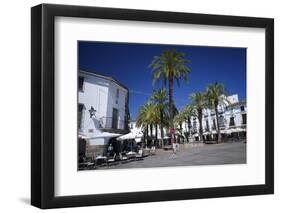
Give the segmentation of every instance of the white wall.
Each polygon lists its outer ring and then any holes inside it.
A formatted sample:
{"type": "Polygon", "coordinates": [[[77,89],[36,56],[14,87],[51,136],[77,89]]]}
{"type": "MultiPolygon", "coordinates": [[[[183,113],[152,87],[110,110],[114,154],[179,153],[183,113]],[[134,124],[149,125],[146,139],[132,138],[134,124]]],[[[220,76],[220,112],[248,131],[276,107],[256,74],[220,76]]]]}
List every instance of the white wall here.
{"type": "Polygon", "coordinates": [[[84,104],[87,110],[92,106],[93,106],[96,111],[96,115],[98,119],[99,118],[103,116],[108,116],[107,114],[106,107],[108,103],[107,101],[108,99],[108,94],[109,90],[110,82],[106,80],[92,76],[91,77],[85,76],[84,81],[84,88],[83,92],[79,92],[78,98],[79,102],[84,104]]]}
{"type": "MultiPolygon", "coordinates": [[[[233,109],[227,109],[224,107],[223,106],[225,112],[222,115],[224,118],[225,129],[229,128],[230,120],[231,117],[234,116],[235,127],[239,127],[242,126],[242,115],[244,112],[241,112],[240,105],[238,105],[233,107],[231,108],[233,109]]],[[[206,122],[207,119],[209,123],[209,130],[211,131],[213,127],[213,120],[215,120],[216,128],[217,126],[217,122],[215,117],[215,113],[214,115],[211,115],[211,111],[213,111],[209,109],[205,109],[203,113],[202,123],[203,133],[206,132],[205,129],[207,127],[206,122]],[[208,113],[208,117],[203,116],[208,113]]],[[[199,132],[199,121],[197,117],[192,117],[191,120],[192,129],[193,127],[194,129],[193,124],[194,118],[196,118],[196,122],[197,132],[199,132]]],[[[241,104],[245,107],[245,113],[247,113],[247,108],[246,104],[241,104]]],[[[182,127],[185,132],[185,123],[184,124],[183,122],[182,127]]],[[[188,128],[188,124],[186,121],[186,125],[188,128]]],[[[220,114],[219,117],[221,116],[220,114]]]]}
{"type": "MultiPolygon", "coordinates": [[[[30,193],[30,7],[43,2],[38,0],[31,0],[27,1],[17,0],[1,2],[0,24],[1,28],[0,51],[1,67],[0,76],[0,89],[2,104],[0,105],[1,131],[1,147],[0,162],[1,166],[0,187],[1,212],[18,212],[25,213],[40,212],[42,211],[28,205],[30,193]]],[[[275,131],[276,129],[275,141],[276,195],[271,195],[228,198],[182,201],[140,204],[105,206],[51,210],[47,212],[101,212],[105,213],[130,212],[149,212],[153,211],[162,212],[214,212],[218,213],[257,212],[280,212],[281,188],[281,147],[280,143],[281,137],[279,133],[281,127],[280,110],[276,110],[275,119],[275,131]]],[[[121,1],[111,0],[103,1],[105,0],[60,0],[54,1],[44,0],[44,2],[49,3],[76,4],[115,7],[121,7],[147,9],[179,11],[220,14],[275,17],[275,49],[276,59],[280,58],[281,52],[280,37],[281,39],[281,17],[279,1],[268,0],[266,1],[255,1],[235,0],[230,1],[220,0],[205,1],[201,0],[191,1],[184,0],[162,1],[141,0],[135,1],[125,0],[121,1]]],[[[281,81],[281,67],[280,60],[276,60],[275,65],[276,75],[275,80],[276,84],[275,91],[275,109],[281,109],[281,86],[276,83],[281,81]]]]}
{"type": "MultiPolygon", "coordinates": [[[[233,94],[235,95],[228,96],[227,98],[230,103],[234,103],[239,102],[238,94],[233,94]]],[[[242,101],[241,99],[240,101],[242,101]]]]}
{"type": "Polygon", "coordinates": [[[127,92],[128,91],[121,87],[117,84],[113,82],[111,82],[109,89],[108,105],[107,112],[108,117],[112,117],[113,108],[119,109],[118,110],[118,128],[120,129],[124,129],[125,111],[125,105],[127,93],[127,92]],[[119,95],[118,102],[116,102],[116,93],[117,87],[119,90],[119,95]]]}
{"type": "Polygon", "coordinates": [[[82,75],[80,75],[84,77],[83,91],[79,91],[78,97],[78,101],[80,104],[84,104],[83,116],[82,117],[81,128],[86,132],[84,133],[88,133],[87,129],[89,125],[90,115],[88,110],[91,108],[91,105],[96,111],[95,115],[98,120],[102,117],[108,117],[106,107],[108,103],[108,94],[110,82],[106,80],[92,76],[90,76],[83,74],[82,75]]]}
{"type": "Polygon", "coordinates": [[[119,85],[114,82],[110,80],[93,75],[87,74],[83,72],[78,75],[84,77],[83,90],[79,92],[78,97],[78,101],[80,104],[84,104],[83,116],[81,126],[82,130],[86,133],[88,132],[89,123],[91,119],[90,120],[90,115],[88,111],[92,106],[96,111],[95,116],[97,120],[101,122],[101,125],[106,128],[111,128],[112,125],[113,109],[114,108],[118,109],[118,124],[117,129],[124,129],[125,111],[125,102],[127,94],[127,90],[126,90],[119,85]],[[116,94],[117,89],[119,89],[119,96],[117,99],[116,94]]]}

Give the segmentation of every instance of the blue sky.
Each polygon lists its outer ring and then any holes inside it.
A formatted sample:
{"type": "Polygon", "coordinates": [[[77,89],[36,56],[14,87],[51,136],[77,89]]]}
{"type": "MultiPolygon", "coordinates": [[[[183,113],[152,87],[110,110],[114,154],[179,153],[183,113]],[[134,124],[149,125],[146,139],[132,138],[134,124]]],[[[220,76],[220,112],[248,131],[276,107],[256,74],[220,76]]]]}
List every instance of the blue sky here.
{"type": "Polygon", "coordinates": [[[152,72],[149,66],[154,56],[159,55],[165,50],[170,49],[176,49],[181,52],[184,52],[187,59],[192,61],[188,66],[191,70],[188,82],[182,81],[179,88],[175,83],[174,88],[174,98],[177,108],[180,109],[189,103],[189,95],[194,92],[204,91],[207,85],[217,81],[224,84],[229,95],[234,94],[238,94],[240,100],[246,100],[246,48],[233,48],[197,46],[169,45],[125,43],[103,42],[94,42],[78,41],[78,65],[80,69],[92,71],[113,77],[129,88],[129,106],[131,118],[135,119],[140,106],[146,103],[157,84],[153,86],[152,81],[152,72]]]}

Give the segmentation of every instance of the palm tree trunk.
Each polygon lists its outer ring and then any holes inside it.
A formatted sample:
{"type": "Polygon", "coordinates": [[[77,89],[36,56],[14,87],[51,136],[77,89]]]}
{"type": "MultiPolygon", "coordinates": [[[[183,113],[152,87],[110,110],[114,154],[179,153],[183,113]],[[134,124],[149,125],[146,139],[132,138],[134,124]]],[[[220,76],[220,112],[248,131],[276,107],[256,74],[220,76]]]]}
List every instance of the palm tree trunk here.
{"type": "MultiPolygon", "coordinates": [[[[187,126],[186,121],[185,119],[184,124],[185,131],[187,134],[187,126]]],[[[185,133],[184,135],[186,135],[185,133]]]]}
{"type": "Polygon", "coordinates": [[[220,143],[221,141],[221,137],[220,128],[218,116],[218,110],[217,109],[218,105],[219,104],[215,103],[215,113],[217,125],[217,132],[218,138],[217,143],[220,143]]]}
{"type": "Polygon", "coordinates": [[[146,138],[145,143],[147,147],[148,137],[148,125],[146,125],[146,129],[145,132],[146,138]]]}
{"type": "Polygon", "coordinates": [[[154,125],[150,124],[150,134],[152,142],[153,142],[153,126],[154,125]]]}
{"type": "Polygon", "coordinates": [[[173,78],[172,71],[170,68],[169,73],[169,112],[170,116],[169,123],[171,135],[171,142],[174,143],[175,141],[174,142],[175,137],[173,131],[171,131],[173,128],[173,78]]]}
{"type": "Polygon", "coordinates": [[[188,123],[189,133],[189,137],[191,137],[191,119],[192,118],[188,117],[188,123]]]}
{"type": "Polygon", "coordinates": [[[164,121],[163,116],[163,112],[161,109],[160,114],[160,124],[161,138],[161,146],[162,148],[164,144],[163,143],[164,132],[163,127],[163,121],[164,123],[163,119],[164,121]]]}
{"type": "Polygon", "coordinates": [[[181,143],[182,139],[182,138],[184,135],[182,124],[182,122],[180,122],[180,140],[179,140],[181,143]]]}
{"type": "Polygon", "coordinates": [[[202,120],[202,110],[200,110],[202,109],[198,110],[198,115],[199,125],[199,129],[200,141],[205,141],[203,139],[203,135],[202,120]]]}
{"type": "Polygon", "coordinates": [[[143,130],[143,141],[145,144],[146,140],[146,132],[147,131],[143,130]]]}
{"type": "Polygon", "coordinates": [[[155,126],[155,141],[154,145],[157,145],[158,139],[158,127],[156,123],[155,126]]]}

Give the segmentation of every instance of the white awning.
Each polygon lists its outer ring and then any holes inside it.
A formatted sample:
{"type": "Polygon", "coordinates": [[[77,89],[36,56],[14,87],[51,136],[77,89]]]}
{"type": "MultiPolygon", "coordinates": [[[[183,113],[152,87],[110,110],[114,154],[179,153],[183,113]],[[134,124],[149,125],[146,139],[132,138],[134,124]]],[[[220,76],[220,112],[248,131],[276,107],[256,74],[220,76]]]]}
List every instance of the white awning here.
{"type": "Polygon", "coordinates": [[[211,134],[217,134],[217,130],[212,130],[211,134]]]}
{"type": "Polygon", "coordinates": [[[221,133],[224,134],[231,134],[232,131],[229,129],[225,129],[227,130],[221,130],[221,133]]]}
{"type": "Polygon", "coordinates": [[[231,129],[231,132],[235,132],[233,133],[240,132],[244,132],[247,130],[239,127],[238,127],[236,128],[231,129]]]}
{"type": "Polygon", "coordinates": [[[114,133],[104,132],[97,132],[95,133],[91,133],[87,134],[79,133],[79,138],[86,139],[91,139],[106,138],[111,138],[120,136],[121,134],[114,133]]]}
{"type": "Polygon", "coordinates": [[[135,142],[138,143],[142,142],[142,138],[135,138],[135,142]]]}
{"type": "MultiPolygon", "coordinates": [[[[164,136],[163,139],[169,139],[171,137],[167,136],[164,136]]],[[[162,139],[161,135],[158,135],[158,139],[161,140],[162,139]]]]}
{"type": "Polygon", "coordinates": [[[130,133],[123,135],[117,138],[118,141],[129,140],[140,138],[140,140],[143,136],[143,133],[141,132],[130,132],[130,133]]]}

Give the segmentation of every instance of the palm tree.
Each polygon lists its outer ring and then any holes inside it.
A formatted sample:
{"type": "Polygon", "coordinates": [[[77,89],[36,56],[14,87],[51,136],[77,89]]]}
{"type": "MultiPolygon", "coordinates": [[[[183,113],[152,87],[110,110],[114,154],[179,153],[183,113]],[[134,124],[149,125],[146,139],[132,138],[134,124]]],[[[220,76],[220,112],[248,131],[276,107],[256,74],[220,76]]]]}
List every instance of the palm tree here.
{"type": "MultiPolygon", "coordinates": [[[[153,136],[153,127],[155,127],[155,131],[157,132],[157,125],[159,117],[157,114],[157,112],[156,108],[152,102],[150,101],[148,101],[147,106],[147,120],[150,127],[150,136],[152,139],[153,143],[155,143],[153,136]]],[[[156,134],[155,136],[157,137],[156,134]]],[[[157,138],[156,139],[157,141],[157,138]]]]}
{"type": "Polygon", "coordinates": [[[186,124],[188,124],[189,134],[191,134],[191,118],[192,116],[196,116],[194,108],[192,105],[187,105],[183,110],[183,112],[185,120],[185,125],[186,131],[187,133],[187,129],[186,124]]]}
{"type": "Polygon", "coordinates": [[[183,112],[184,111],[180,111],[174,118],[174,124],[175,126],[179,126],[180,128],[181,130],[182,128],[182,124],[185,120],[185,116],[183,112]]]}
{"type": "MultiPolygon", "coordinates": [[[[159,119],[160,120],[155,107],[153,103],[150,101],[149,100],[146,104],[146,105],[141,106],[141,107],[137,116],[137,121],[136,123],[139,128],[141,126],[146,129],[145,130],[146,134],[146,138],[148,138],[148,129],[150,129],[150,137],[153,138],[153,126],[155,126],[156,127],[156,131],[157,133],[157,124],[159,123],[159,119]]],[[[157,137],[157,135],[155,136],[157,137]]],[[[157,138],[155,139],[157,140],[157,138]]]]}
{"type": "Polygon", "coordinates": [[[180,127],[178,128],[177,129],[180,134],[182,138],[183,135],[182,134],[182,128],[183,130],[182,126],[183,122],[185,122],[186,119],[183,111],[180,111],[174,118],[174,124],[176,127],[180,127]]]}
{"type": "Polygon", "coordinates": [[[156,111],[160,118],[160,123],[159,121],[160,126],[161,140],[161,146],[163,146],[164,130],[163,131],[164,125],[164,116],[168,115],[167,114],[168,103],[167,100],[167,94],[165,89],[160,89],[162,90],[155,91],[152,96],[151,98],[153,103],[155,104],[156,111]]]}
{"type": "Polygon", "coordinates": [[[200,92],[196,93],[194,93],[190,95],[190,98],[194,107],[196,111],[196,114],[199,121],[199,130],[200,140],[203,141],[203,129],[202,125],[203,109],[206,108],[207,104],[206,93],[200,92]]]}
{"type": "Polygon", "coordinates": [[[170,128],[173,128],[173,120],[174,116],[173,111],[173,89],[174,81],[175,79],[179,87],[179,82],[183,79],[187,81],[188,79],[188,75],[191,71],[186,65],[191,62],[189,60],[185,59],[185,54],[180,52],[178,52],[174,49],[170,50],[167,50],[163,52],[160,56],[155,56],[150,66],[152,68],[153,74],[153,82],[161,80],[163,81],[166,86],[166,84],[168,80],[168,85],[169,91],[168,89],[169,111],[169,124],[170,128]]]}
{"type": "Polygon", "coordinates": [[[215,83],[208,86],[207,89],[207,97],[210,105],[215,111],[216,120],[217,126],[217,132],[218,138],[217,142],[220,143],[221,141],[221,137],[219,120],[218,115],[218,105],[221,104],[229,103],[228,99],[226,97],[226,92],[223,84],[221,84],[217,82],[215,82],[215,83]]]}
{"type": "Polygon", "coordinates": [[[147,103],[146,105],[142,105],[139,110],[138,113],[136,121],[136,126],[138,127],[142,127],[144,130],[144,140],[147,145],[148,134],[149,122],[149,120],[147,119],[148,109],[147,103]]]}

